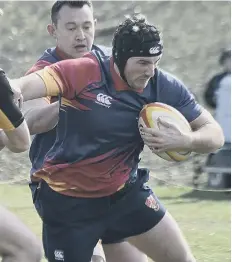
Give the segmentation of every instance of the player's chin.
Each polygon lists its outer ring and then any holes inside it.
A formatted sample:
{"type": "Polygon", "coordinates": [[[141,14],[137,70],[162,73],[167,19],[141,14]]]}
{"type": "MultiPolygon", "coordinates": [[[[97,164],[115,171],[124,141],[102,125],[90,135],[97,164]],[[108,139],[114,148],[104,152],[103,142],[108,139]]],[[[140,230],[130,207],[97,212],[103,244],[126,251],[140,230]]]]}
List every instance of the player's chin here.
{"type": "Polygon", "coordinates": [[[86,48],[85,50],[77,50],[73,56],[75,58],[80,58],[89,52],[86,48]]]}
{"type": "Polygon", "coordinates": [[[143,80],[139,79],[140,80],[135,81],[133,86],[135,90],[142,90],[147,86],[148,82],[147,80],[143,80]]]}

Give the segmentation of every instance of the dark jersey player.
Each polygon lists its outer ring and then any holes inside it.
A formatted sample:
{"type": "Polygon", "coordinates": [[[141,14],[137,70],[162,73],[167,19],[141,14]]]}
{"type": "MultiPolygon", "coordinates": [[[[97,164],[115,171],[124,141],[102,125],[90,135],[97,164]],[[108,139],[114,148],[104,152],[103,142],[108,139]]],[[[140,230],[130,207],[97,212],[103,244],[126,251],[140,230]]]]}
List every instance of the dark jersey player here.
{"type": "Polygon", "coordinates": [[[145,143],[149,146],[155,147],[159,151],[181,148],[197,152],[211,152],[222,146],[224,141],[222,131],[211,115],[206,110],[199,106],[183,84],[176,78],[157,68],[163,49],[159,31],[142,17],[126,19],[116,30],[113,41],[113,57],[103,57],[93,52],[79,59],[61,61],[35,73],[20,79],[18,83],[25,100],[48,96],[60,96],[60,109],[55,142],[47,154],[42,167],[34,172],[33,176],[42,178],[39,194],[39,199],[43,212],[42,216],[44,229],[46,232],[48,261],[55,261],[59,258],[69,262],[76,261],[89,262],[93,249],[99,239],[106,243],[125,238],[155,261],[190,262],[195,260],[180,230],[172,216],[168,213],[149,187],[145,185],[148,179],[148,170],[138,170],[139,156],[145,143]],[[185,133],[163,121],[164,129],[162,133],[156,130],[143,128],[143,139],[138,129],[138,119],[139,113],[144,105],[156,101],[168,104],[179,110],[190,123],[193,132],[185,133]]]}
{"type": "MultiPolygon", "coordinates": [[[[84,53],[92,49],[102,55],[113,52],[111,48],[107,48],[103,46],[99,46],[93,45],[96,22],[94,18],[93,7],[91,1],[57,1],[52,5],[51,12],[51,22],[47,27],[48,33],[56,40],[56,47],[47,49],[37,62],[27,73],[28,74],[43,68],[48,65],[62,60],[78,58],[84,55],[84,53]]],[[[59,104],[56,99],[42,99],[44,98],[26,102],[24,105],[25,119],[32,134],[36,134],[31,145],[29,154],[32,165],[31,174],[42,166],[47,153],[54,143],[56,139],[56,129],[54,127],[57,123],[59,108],[59,104]]],[[[113,262],[116,256],[117,261],[133,262],[136,259],[141,262],[148,261],[145,255],[125,241],[121,240],[120,242],[104,245],[105,256],[100,243],[94,248],[93,256],[91,262],[102,262],[106,260],[113,262]],[[116,252],[117,256],[114,255],[116,252]]],[[[40,204],[37,200],[38,181],[32,176],[33,181],[30,185],[33,197],[33,201],[38,212],[41,216],[40,204]]],[[[46,239],[46,235],[43,233],[43,239],[46,239]]],[[[44,249],[46,250],[46,243],[44,249]]]]}

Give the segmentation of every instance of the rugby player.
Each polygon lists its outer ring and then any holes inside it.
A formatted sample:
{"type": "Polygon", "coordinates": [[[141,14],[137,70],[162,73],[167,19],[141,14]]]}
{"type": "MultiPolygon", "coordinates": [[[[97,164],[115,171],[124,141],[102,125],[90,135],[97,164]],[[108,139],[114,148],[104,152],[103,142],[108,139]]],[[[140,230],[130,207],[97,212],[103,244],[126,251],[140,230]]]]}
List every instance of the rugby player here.
{"type": "Polygon", "coordinates": [[[18,84],[25,100],[49,96],[60,96],[59,119],[56,130],[56,141],[46,155],[43,165],[33,173],[34,177],[41,179],[38,200],[42,208],[43,229],[46,233],[47,249],[47,258],[51,262],[63,259],[69,262],[76,261],[89,262],[93,249],[100,238],[105,243],[126,239],[156,262],[192,262],[196,261],[175,220],[162,204],[146,183],[149,177],[148,169],[138,169],[139,157],[145,143],[161,152],[178,148],[201,153],[213,152],[222,146],[224,142],[223,132],[210,113],[200,106],[182,82],[158,67],[163,51],[163,46],[159,31],[142,17],[127,18],[117,27],[113,40],[112,57],[104,57],[93,51],[81,58],[61,61],[18,80],[18,84]],[[191,125],[193,132],[184,132],[162,120],[164,129],[160,132],[151,128],[141,130],[142,138],[138,128],[138,116],[144,105],[156,101],[162,102],[174,107],[182,113],[191,125]]]}
{"type": "MultiPolygon", "coordinates": [[[[47,30],[51,36],[56,40],[56,47],[47,49],[32,68],[28,70],[27,74],[37,71],[50,64],[66,59],[79,58],[92,49],[102,55],[111,54],[111,48],[106,47],[93,44],[95,32],[95,27],[96,21],[93,15],[93,7],[91,1],[56,1],[51,8],[51,24],[47,25],[47,30]]],[[[41,167],[47,153],[54,144],[56,137],[56,125],[58,120],[59,108],[59,104],[56,98],[48,98],[29,101],[24,104],[24,115],[31,134],[36,134],[31,145],[29,154],[32,165],[31,174],[41,167]]],[[[115,243],[111,243],[103,246],[106,253],[107,262],[113,262],[117,254],[117,261],[134,262],[134,261],[147,262],[147,257],[126,241],[122,240],[115,243]]],[[[41,215],[40,205],[37,200],[36,193],[38,186],[38,179],[32,177],[30,185],[33,199],[37,212],[41,215]]],[[[100,261],[100,256],[103,262],[105,258],[101,245],[98,243],[93,253],[93,260],[100,261]]]]}

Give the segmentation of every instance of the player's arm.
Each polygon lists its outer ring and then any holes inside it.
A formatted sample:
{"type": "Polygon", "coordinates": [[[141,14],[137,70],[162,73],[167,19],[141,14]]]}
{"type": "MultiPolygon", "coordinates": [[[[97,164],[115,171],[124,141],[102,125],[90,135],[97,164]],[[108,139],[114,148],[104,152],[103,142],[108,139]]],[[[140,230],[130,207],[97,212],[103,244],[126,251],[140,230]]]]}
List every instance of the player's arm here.
{"type": "Polygon", "coordinates": [[[11,151],[15,153],[20,153],[25,151],[29,149],[31,141],[29,131],[25,120],[24,120],[21,125],[20,125],[16,128],[14,130],[6,131],[1,130],[0,133],[0,137],[1,143],[11,151]]]}
{"type": "Polygon", "coordinates": [[[209,112],[198,104],[191,93],[189,91],[180,81],[176,81],[175,83],[176,93],[175,91],[176,96],[173,94],[172,98],[174,98],[174,105],[186,118],[189,122],[193,132],[188,133],[187,139],[187,143],[189,143],[189,150],[199,153],[208,153],[213,152],[222,147],[224,143],[224,137],[223,132],[219,124],[215,120],[209,112]]]}
{"type": "Polygon", "coordinates": [[[203,110],[199,117],[198,117],[190,123],[191,127],[193,131],[190,135],[191,147],[190,145],[191,150],[200,153],[208,153],[213,152],[220,148],[224,145],[224,137],[223,132],[220,126],[212,116],[206,109],[203,109],[203,110]]]}
{"type": "Polygon", "coordinates": [[[0,130],[1,128],[0,137],[0,147],[1,149],[5,146],[9,148],[12,152],[22,152],[28,149],[30,144],[30,138],[28,129],[25,121],[23,116],[21,112],[14,102],[14,95],[11,88],[10,84],[3,71],[1,69],[0,74],[0,130]]]}
{"type": "Polygon", "coordinates": [[[87,85],[91,78],[95,78],[96,73],[95,72],[99,73],[99,67],[96,61],[90,58],[80,58],[76,59],[64,60],[51,65],[47,66],[43,69],[31,74],[16,80],[16,87],[19,87],[25,101],[43,97],[56,97],[60,95],[68,99],[72,99],[75,93],[79,93],[82,88],[87,85]]]}
{"type": "MultiPolygon", "coordinates": [[[[57,90],[57,86],[64,97],[68,98],[73,97],[72,94],[74,89],[78,89],[79,86],[83,85],[83,82],[87,82],[90,76],[90,71],[94,75],[94,71],[98,70],[96,63],[91,60],[93,59],[82,58],[78,59],[74,59],[61,61],[46,67],[44,70],[38,71],[38,73],[43,80],[47,89],[53,89],[57,90]],[[85,77],[86,73],[89,75],[85,77]],[[82,77],[78,77],[79,74],[82,77]]],[[[40,133],[48,131],[54,127],[57,123],[58,119],[59,107],[59,101],[48,105],[46,99],[39,99],[26,102],[28,105],[27,111],[25,111],[25,117],[28,123],[31,134],[40,133]]],[[[52,92],[48,93],[53,96],[52,92]]]]}
{"type": "Polygon", "coordinates": [[[167,122],[161,118],[160,122],[163,126],[162,132],[150,128],[142,128],[140,131],[145,144],[151,147],[156,148],[157,152],[161,152],[180,148],[199,153],[208,153],[213,152],[223,146],[224,142],[224,136],[221,128],[209,112],[201,107],[195,100],[193,96],[181,82],[174,80],[165,82],[165,83],[160,91],[160,101],[176,108],[183,114],[190,124],[193,132],[185,132],[179,129],[174,125],[167,122]]]}
{"type": "MultiPolygon", "coordinates": [[[[38,98],[40,99],[35,99],[30,101],[26,101],[23,105],[22,110],[29,129],[31,135],[47,132],[56,126],[58,120],[59,106],[59,102],[55,102],[50,104],[50,99],[46,98],[38,98]]],[[[46,66],[50,66],[50,63],[43,61],[40,60],[25,74],[28,75],[42,69],[46,66]]]]}
{"type": "Polygon", "coordinates": [[[56,102],[49,104],[49,102],[43,98],[38,98],[40,99],[36,99],[29,101],[25,102],[23,106],[23,111],[25,119],[28,125],[29,130],[31,135],[47,132],[55,127],[58,121],[59,107],[59,102],[56,102]]]}
{"type": "Polygon", "coordinates": [[[51,96],[58,96],[61,92],[59,86],[55,80],[52,75],[50,75],[49,69],[45,68],[35,73],[22,77],[18,79],[11,80],[11,84],[13,91],[17,90],[18,87],[20,89],[23,96],[24,101],[26,101],[44,97],[51,96]]]}

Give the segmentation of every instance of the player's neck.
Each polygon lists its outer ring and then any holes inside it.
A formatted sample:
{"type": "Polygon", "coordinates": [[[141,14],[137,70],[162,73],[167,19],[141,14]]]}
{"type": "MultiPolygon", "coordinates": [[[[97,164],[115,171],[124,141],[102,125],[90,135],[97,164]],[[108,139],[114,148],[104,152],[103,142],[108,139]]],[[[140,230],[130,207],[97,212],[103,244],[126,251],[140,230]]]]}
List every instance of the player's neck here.
{"type": "Polygon", "coordinates": [[[55,52],[56,50],[56,54],[61,60],[72,59],[74,58],[67,54],[67,53],[57,46],[56,45],[56,49],[55,52]]]}

